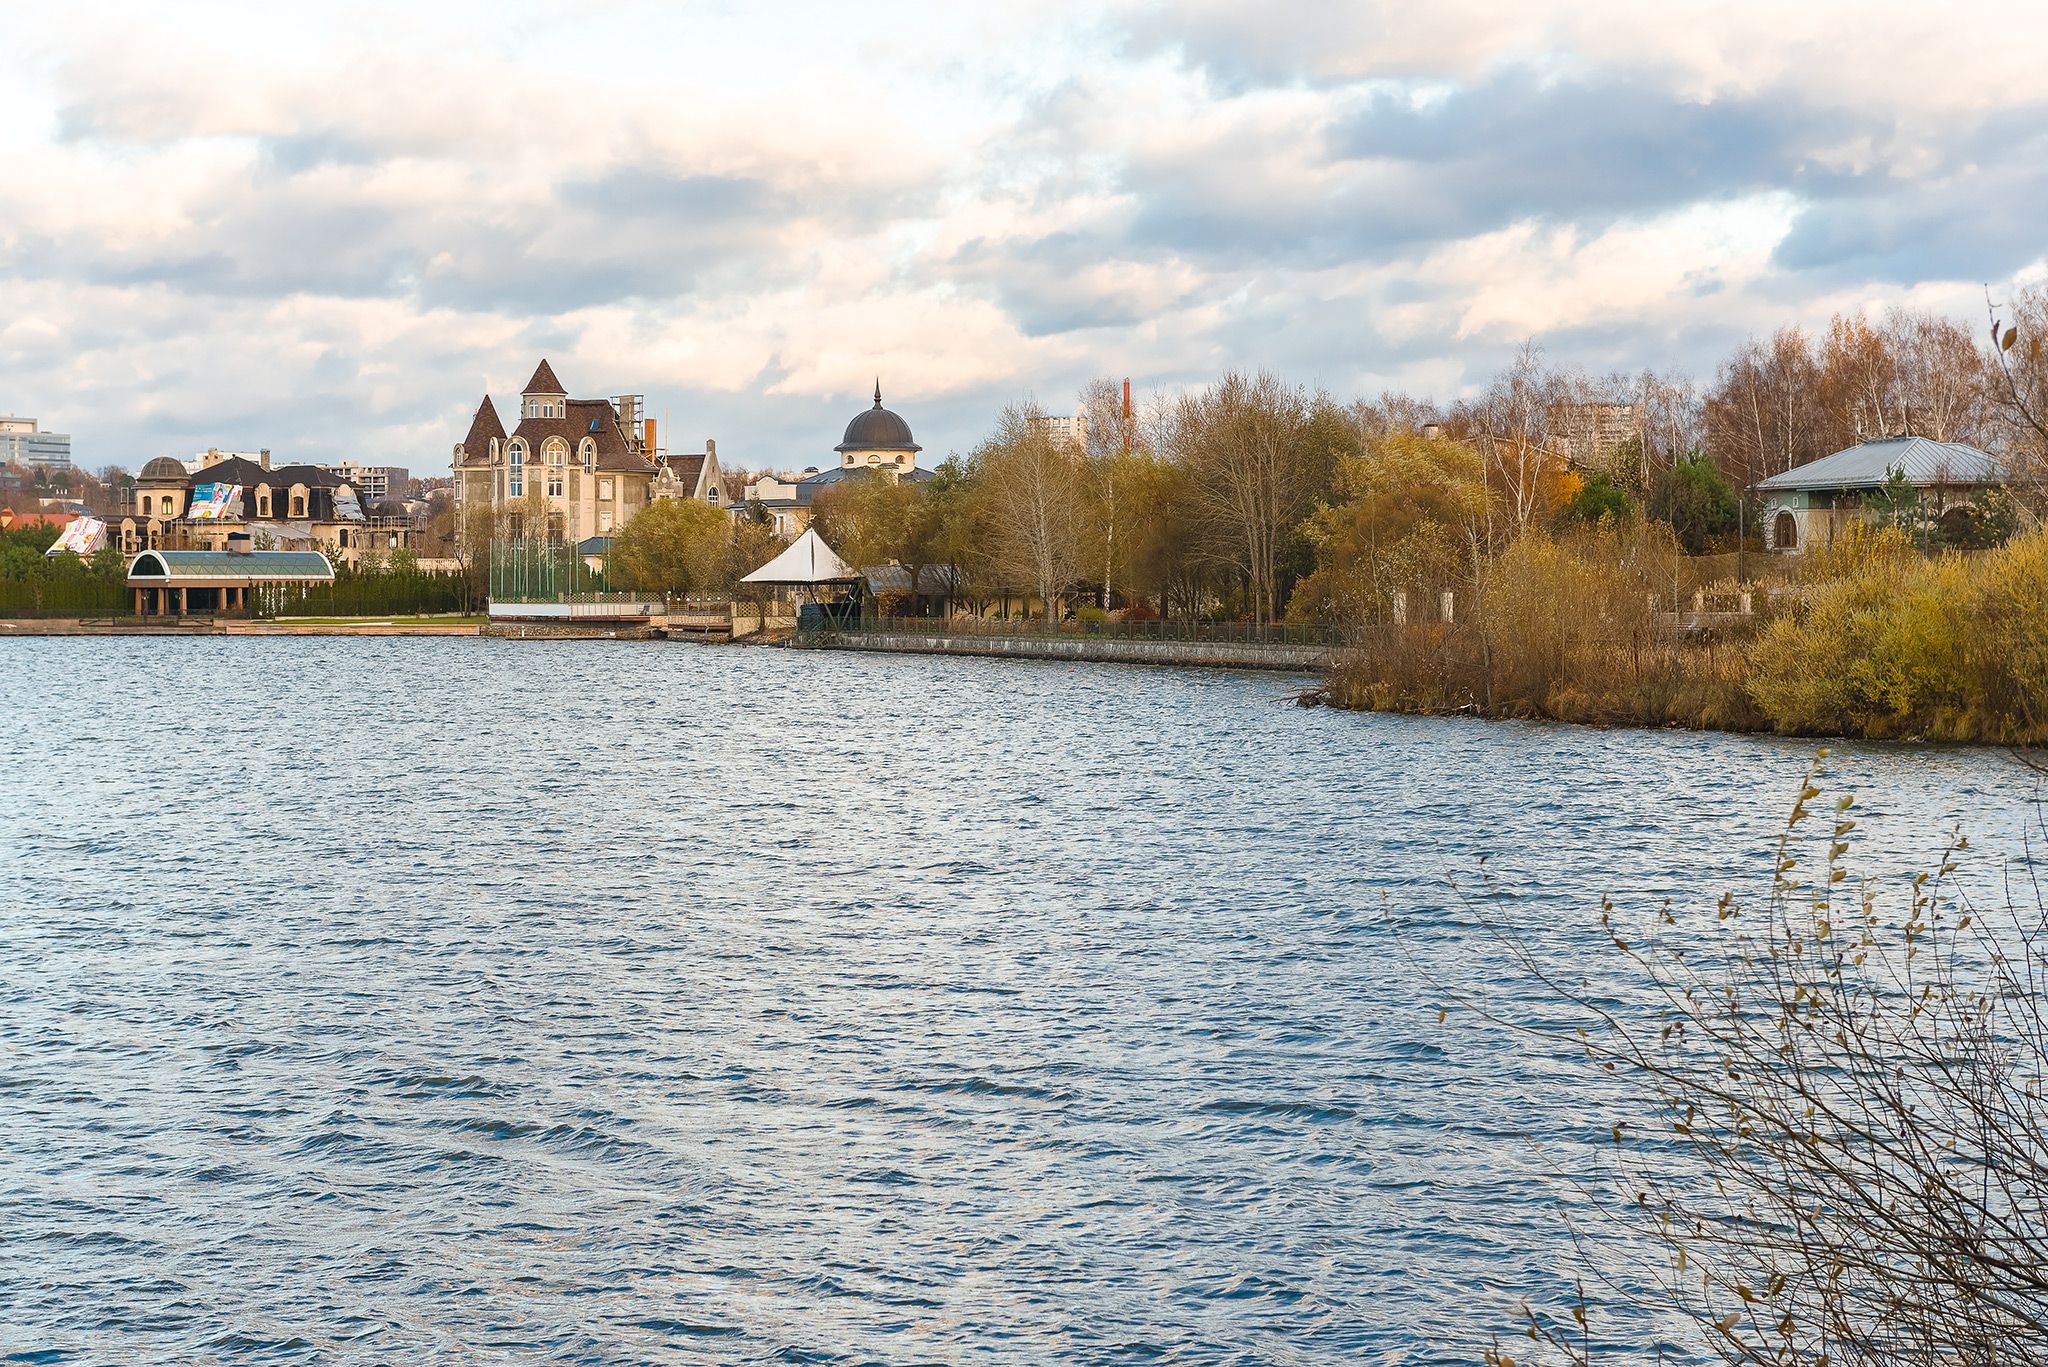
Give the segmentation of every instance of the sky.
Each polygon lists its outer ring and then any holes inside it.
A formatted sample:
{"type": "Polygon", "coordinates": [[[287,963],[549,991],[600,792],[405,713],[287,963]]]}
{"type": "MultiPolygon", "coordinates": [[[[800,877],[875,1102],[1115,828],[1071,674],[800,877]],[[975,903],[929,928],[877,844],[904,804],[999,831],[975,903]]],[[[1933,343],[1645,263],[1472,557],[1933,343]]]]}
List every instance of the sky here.
{"type": "Polygon", "coordinates": [[[2048,277],[2048,6],[1769,0],[1384,3],[784,4],[493,3],[0,3],[0,408],[74,434],[74,461],[94,469],[219,446],[316,461],[356,459],[440,475],[485,391],[505,414],[542,356],[577,397],[641,392],[674,451],[715,439],[725,469],[822,465],[877,381],[934,463],[977,442],[1002,404],[1024,396],[1062,412],[1090,377],[1130,377],[1139,396],[1201,385],[1226,367],[1266,367],[1347,400],[1392,388],[1446,400],[1480,388],[1523,341],[1592,371],[1684,368],[1703,377],[1744,334],[1895,305],[1938,309],[1981,326],[1985,298],[2048,277]]]}

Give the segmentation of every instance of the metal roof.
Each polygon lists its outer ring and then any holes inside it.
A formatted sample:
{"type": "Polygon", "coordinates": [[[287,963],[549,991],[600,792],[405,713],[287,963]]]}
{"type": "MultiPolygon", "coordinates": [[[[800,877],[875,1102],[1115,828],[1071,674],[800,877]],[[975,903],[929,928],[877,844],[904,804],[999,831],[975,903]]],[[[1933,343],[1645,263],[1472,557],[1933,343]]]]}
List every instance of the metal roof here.
{"type": "Polygon", "coordinates": [[[222,551],[171,551],[149,550],[137,554],[128,568],[129,581],[174,582],[187,579],[274,580],[333,580],[333,568],[322,553],[305,551],[253,551],[245,554],[222,551]]]}
{"type": "Polygon", "coordinates": [[[2000,478],[1996,459],[1978,448],[1958,443],[1943,443],[1916,436],[1868,441],[1760,481],[1756,487],[1763,490],[1820,490],[1883,486],[1893,468],[1900,468],[1909,482],[1918,487],[1938,485],[1968,485],[2000,478]]]}

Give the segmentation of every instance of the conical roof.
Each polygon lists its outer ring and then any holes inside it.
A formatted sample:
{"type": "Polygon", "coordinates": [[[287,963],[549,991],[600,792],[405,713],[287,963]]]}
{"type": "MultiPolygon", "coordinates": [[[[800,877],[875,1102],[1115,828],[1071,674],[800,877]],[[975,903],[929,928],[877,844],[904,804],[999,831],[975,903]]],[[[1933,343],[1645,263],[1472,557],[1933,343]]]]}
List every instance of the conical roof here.
{"type": "Polygon", "coordinates": [[[566,395],[566,390],[559,382],[546,359],[543,358],[526,387],[522,390],[523,395],[566,395]]]}
{"type": "Polygon", "coordinates": [[[807,530],[789,548],[762,567],[742,577],[741,583],[798,585],[856,581],[861,577],[830,548],[814,530],[807,530]]]}
{"type": "Polygon", "coordinates": [[[506,434],[490,396],[486,394],[475,413],[471,427],[462,445],[466,453],[473,454],[488,454],[490,441],[494,438],[502,441],[506,434]]]}

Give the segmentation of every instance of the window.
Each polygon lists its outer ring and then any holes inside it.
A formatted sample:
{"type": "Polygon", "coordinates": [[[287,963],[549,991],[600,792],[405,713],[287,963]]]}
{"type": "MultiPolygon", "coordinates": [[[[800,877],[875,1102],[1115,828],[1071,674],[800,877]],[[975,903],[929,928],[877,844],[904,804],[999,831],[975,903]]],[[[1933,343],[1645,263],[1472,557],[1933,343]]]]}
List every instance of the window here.
{"type": "Polygon", "coordinates": [[[557,441],[552,441],[547,445],[546,452],[548,464],[555,467],[560,467],[564,464],[565,450],[563,445],[557,441]]]}
{"type": "Polygon", "coordinates": [[[144,495],[141,502],[141,510],[144,515],[149,515],[152,511],[152,496],[144,495]]]}
{"type": "Polygon", "coordinates": [[[706,498],[709,503],[716,506],[720,501],[720,489],[715,485],[707,490],[706,498]]]}
{"type": "Polygon", "coordinates": [[[549,474],[546,487],[547,494],[552,497],[561,497],[563,493],[563,480],[559,472],[549,474]]]}
{"type": "Polygon", "coordinates": [[[598,498],[602,500],[609,500],[613,498],[613,480],[609,478],[599,478],[598,483],[598,498]]]}
{"type": "Polygon", "coordinates": [[[582,461],[586,468],[594,470],[595,460],[595,453],[594,444],[589,438],[585,438],[580,447],[582,461]]]}
{"type": "Polygon", "coordinates": [[[508,496],[516,498],[523,496],[523,467],[516,461],[508,468],[508,496]]]}
{"type": "Polygon", "coordinates": [[[608,510],[603,510],[598,513],[598,529],[600,533],[609,533],[613,526],[613,514],[608,510]]]}
{"type": "Polygon", "coordinates": [[[304,496],[294,494],[291,501],[291,518],[304,518],[306,514],[306,505],[304,496]]]}

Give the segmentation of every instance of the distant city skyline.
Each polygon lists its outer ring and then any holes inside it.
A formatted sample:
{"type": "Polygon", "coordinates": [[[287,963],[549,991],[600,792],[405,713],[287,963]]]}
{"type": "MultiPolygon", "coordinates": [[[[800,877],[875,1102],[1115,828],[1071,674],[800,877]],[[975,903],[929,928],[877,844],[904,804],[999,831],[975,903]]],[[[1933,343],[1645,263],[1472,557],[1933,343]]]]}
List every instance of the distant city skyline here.
{"type": "Polygon", "coordinates": [[[388,464],[439,476],[484,391],[504,402],[545,354],[576,394],[643,393],[669,450],[718,449],[727,469],[820,466],[876,378],[935,464],[981,437],[1000,404],[1028,393],[1061,414],[1088,378],[1130,376],[1140,398],[1260,364],[1347,398],[1391,387],[1448,400],[1484,382],[1525,338],[1588,370],[1685,367],[1702,377],[1744,333],[1900,303],[1982,323],[1983,294],[2048,276],[2037,225],[2048,215],[2048,23],[2036,5],[1485,4],[1276,3],[1014,5],[995,15],[946,6],[361,5],[8,7],[10,45],[0,56],[0,146],[11,170],[0,225],[0,406],[72,436],[73,460],[92,469],[207,448],[272,448],[280,460],[388,464]]]}

